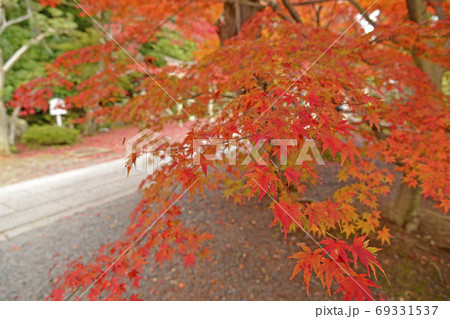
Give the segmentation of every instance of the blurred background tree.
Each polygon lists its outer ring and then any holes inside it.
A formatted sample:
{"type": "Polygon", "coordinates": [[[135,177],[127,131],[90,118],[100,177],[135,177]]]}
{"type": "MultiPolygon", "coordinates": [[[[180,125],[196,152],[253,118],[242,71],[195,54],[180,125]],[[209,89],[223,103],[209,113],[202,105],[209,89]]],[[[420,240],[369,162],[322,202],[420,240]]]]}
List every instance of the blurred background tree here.
{"type": "MultiPolygon", "coordinates": [[[[28,0],[23,1],[11,0],[0,0],[0,107],[0,153],[10,153],[10,148],[8,116],[5,104],[12,96],[14,90],[31,79],[44,75],[44,65],[62,52],[52,45],[59,44],[70,40],[70,32],[77,28],[77,24],[74,20],[74,16],[69,10],[65,11],[57,8],[43,6],[39,2],[28,0]]],[[[13,115],[16,119],[20,110],[17,110],[13,115]]]]}

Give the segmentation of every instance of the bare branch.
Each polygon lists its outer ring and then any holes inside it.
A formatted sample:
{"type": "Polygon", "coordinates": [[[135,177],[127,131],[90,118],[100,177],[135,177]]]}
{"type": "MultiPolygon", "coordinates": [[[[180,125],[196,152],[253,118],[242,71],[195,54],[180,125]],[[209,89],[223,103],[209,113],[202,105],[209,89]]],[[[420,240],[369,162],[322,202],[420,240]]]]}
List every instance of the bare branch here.
{"type": "Polygon", "coordinates": [[[292,3],[293,6],[295,6],[310,5],[323,3],[330,2],[337,2],[341,0],[311,0],[313,1],[308,1],[292,3]]]}
{"type": "Polygon", "coordinates": [[[223,2],[228,3],[240,4],[241,5],[255,7],[262,8],[267,7],[264,5],[256,2],[252,2],[243,0],[226,0],[223,2]]]}
{"type": "Polygon", "coordinates": [[[320,14],[323,7],[321,6],[323,5],[319,5],[318,7],[314,6],[314,10],[316,15],[316,21],[317,27],[320,27],[320,14]]]}
{"type": "Polygon", "coordinates": [[[302,24],[302,21],[299,14],[294,7],[290,1],[291,0],[282,0],[282,1],[284,5],[287,9],[292,17],[295,21],[302,24]]]}
{"type": "Polygon", "coordinates": [[[239,5],[254,7],[260,8],[264,8],[268,6],[272,8],[275,13],[283,19],[291,22],[294,23],[294,20],[290,17],[283,14],[280,9],[277,2],[274,0],[267,0],[262,3],[246,1],[244,0],[218,0],[216,1],[227,3],[231,3],[239,5]]]}
{"type": "Polygon", "coordinates": [[[358,11],[373,27],[376,27],[376,23],[371,19],[367,13],[356,1],[357,0],[310,0],[312,1],[308,1],[293,3],[293,6],[297,6],[310,5],[319,4],[329,2],[335,2],[335,4],[338,2],[344,2],[349,1],[358,11]]]}
{"type": "Polygon", "coordinates": [[[365,10],[355,1],[357,0],[348,0],[360,13],[374,28],[378,25],[369,17],[369,16],[365,10]]]}
{"type": "Polygon", "coordinates": [[[3,21],[2,25],[0,27],[0,34],[2,34],[6,28],[14,24],[15,24],[31,19],[32,16],[29,11],[28,13],[20,17],[13,19],[7,21],[2,19],[3,21]]]}
{"type": "Polygon", "coordinates": [[[437,16],[438,16],[439,20],[444,21],[446,20],[446,14],[444,10],[443,11],[442,2],[444,1],[440,0],[430,0],[428,1],[434,9],[437,16]]]}
{"type": "Polygon", "coordinates": [[[42,33],[31,39],[15,52],[2,67],[2,71],[5,73],[9,71],[14,64],[29,50],[32,46],[38,43],[48,36],[54,32],[52,29],[51,29],[46,32],[42,33]]]}
{"type": "Polygon", "coordinates": [[[275,13],[283,19],[288,21],[292,23],[295,23],[290,16],[285,16],[281,11],[279,7],[277,2],[273,0],[271,1],[269,1],[268,4],[272,9],[275,13]]]}
{"type": "MultiPolygon", "coordinates": [[[[231,3],[239,5],[254,7],[260,8],[264,8],[268,6],[272,8],[275,13],[282,18],[291,22],[294,23],[294,22],[289,16],[285,16],[281,11],[276,1],[274,0],[267,0],[263,2],[265,4],[263,4],[256,2],[251,2],[243,0],[224,0],[223,2],[227,3],[231,3]]],[[[219,0],[217,0],[221,2],[223,1],[219,0]]]]}

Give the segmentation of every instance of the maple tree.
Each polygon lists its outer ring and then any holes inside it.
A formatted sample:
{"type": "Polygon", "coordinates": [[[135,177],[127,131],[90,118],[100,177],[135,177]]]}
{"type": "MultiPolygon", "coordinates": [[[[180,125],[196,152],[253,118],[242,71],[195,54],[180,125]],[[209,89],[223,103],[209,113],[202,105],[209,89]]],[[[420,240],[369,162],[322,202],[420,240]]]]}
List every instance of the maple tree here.
{"type": "MultiPolygon", "coordinates": [[[[153,129],[161,128],[166,122],[195,120],[212,116],[213,120],[193,127],[184,140],[163,149],[173,160],[143,181],[144,197],[130,217],[131,224],[120,240],[103,247],[92,261],[74,260],[59,280],[49,299],[139,299],[126,294],[128,286],[138,287],[145,264],[166,261],[179,254],[188,268],[200,258],[209,258],[208,239],[213,236],[183,225],[179,218],[182,212],[176,202],[188,192],[192,198],[206,187],[214,189],[221,180],[226,187],[224,195],[239,204],[253,196],[270,200],[275,223],[279,222],[286,233],[295,228],[305,231],[316,244],[312,247],[304,246],[292,258],[297,260],[292,277],[302,272],[308,292],[311,277],[314,273],[331,295],[334,284],[347,300],[374,300],[371,289],[376,287],[377,272],[385,274],[376,256],[378,249],[369,245],[369,236],[382,244],[390,242],[389,229],[381,223],[380,196],[391,191],[395,176],[381,163],[394,163],[403,176],[395,214],[410,217],[415,208],[412,195],[432,198],[444,213],[449,210],[449,127],[448,98],[441,90],[443,72],[449,67],[447,3],[418,0],[367,1],[227,1],[221,2],[168,0],[159,2],[87,0],[78,2],[83,14],[98,19],[100,27],[113,36],[100,43],[66,53],[57,58],[50,72],[67,79],[79,73],[84,65],[96,66],[96,73],[73,86],[77,93],[66,100],[73,107],[88,107],[94,118],[134,122],[153,129]],[[163,27],[173,29],[198,43],[195,63],[175,67],[169,65],[157,68],[140,50],[143,44],[153,39],[163,27]],[[311,161],[295,165],[301,147],[308,138],[317,142],[323,153],[340,162],[339,180],[345,182],[327,201],[305,202],[301,198],[307,188],[322,181],[311,161]],[[195,140],[222,139],[222,147],[230,152],[236,142],[236,165],[229,165],[228,160],[213,161],[207,156],[215,153],[217,145],[201,148],[200,165],[193,164],[195,140]],[[276,139],[293,139],[297,143],[286,148],[287,154],[281,153],[281,147],[268,143],[259,148],[258,157],[243,165],[249,155],[245,140],[256,146],[260,140],[272,141],[276,139]],[[374,30],[367,33],[355,19],[359,13],[374,30]],[[132,78],[133,85],[126,89],[116,80],[126,76],[132,78]],[[376,22],[369,14],[376,10],[380,11],[376,22]],[[344,104],[351,114],[339,111],[344,104]],[[218,37],[213,26],[217,23],[218,37]]],[[[126,163],[130,169],[141,151],[137,150],[126,163]]]]}

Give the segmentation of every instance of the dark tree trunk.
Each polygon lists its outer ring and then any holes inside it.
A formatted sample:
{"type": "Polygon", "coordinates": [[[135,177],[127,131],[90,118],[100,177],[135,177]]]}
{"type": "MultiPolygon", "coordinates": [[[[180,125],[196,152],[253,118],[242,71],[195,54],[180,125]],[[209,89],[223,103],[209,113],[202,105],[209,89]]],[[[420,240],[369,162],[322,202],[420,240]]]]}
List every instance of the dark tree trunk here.
{"type": "MultiPolygon", "coordinates": [[[[439,65],[428,60],[418,57],[414,57],[416,63],[418,67],[422,69],[429,77],[433,84],[440,90],[442,89],[442,79],[445,72],[445,69],[439,65]]],[[[427,7],[424,0],[406,0],[410,20],[419,24],[426,24],[428,21],[428,17],[426,11],[427,7]]],[[[447,46],[449,41],[447,41],[447,46]]]]}
{"type": "Polygon", "coordinates": [[[8,141],[8,127],[7,114],[6,109],[2,100],[0,96],[0,155],[4,154],[8,154],[10,153],[10,149],[8,141]]]}
{"type": "Polygon", "coordinates": [[[417,229],[419,225],[419,209],[421,201],[420,187],[412,188],[405,183],[401,183],[395,199],[394,204],[390,210],[388,215],[391,220],[395,222],[398,226],[403,227],[409,232],[417,229]]]}
{"type": "Polygon", "coordinates": [[[16,144],[16,128],[19,117],[19,114],[21,110],[21,107],[16,107],[13,111],[13,112],[10,119],[9,134],[9,143],[11,146],[16,144]]]}
{"type": "Polygon", "coordinates": [[[1,52],[1,47],[0,50],[0,155],[6,154],[10,154],[10,147],[8,141],[8,124],[6,107],[5,107],[3,99],[3,91],[5,84],[5,73],[1,70],[3,63],[1,52]]]}
{"type": "MultiPolygon", "coordinates": [[[[409,188],[407,184],[401,183],[395,199],[394,204],[389,213],[389,217],[398,225],[404,227],[409,231],[413,231],[417,229],[419,225],[419,209],[421,201],[420,187],[413,188],[409,188]]],[[[440,65],[433,63],[428,60],[415,56],[414,58],[415,62],[420,69],[429,76],[432,83],[440,90],[442,89],[442,80],[445,70],[440,65]]],[[[428,21],[428,17],[426,11],[427,8],[424,0],[406,0],[410,20],[419,24],[426,24],[428,21]]],[[[448,46],[449,41],[447,41],[448,46]]]]}
{"type": "Polygon", "coordinates": [[[223,18],[219,23],[219,34],[220,40],[222,44],[227,40],[235,36],[241,31],[242,25],[254,15],[263,9],[263,6],[259,4],[259,0],[247,0],[239,4],[238,1],[229,0],[224,3],[223,18]]]}

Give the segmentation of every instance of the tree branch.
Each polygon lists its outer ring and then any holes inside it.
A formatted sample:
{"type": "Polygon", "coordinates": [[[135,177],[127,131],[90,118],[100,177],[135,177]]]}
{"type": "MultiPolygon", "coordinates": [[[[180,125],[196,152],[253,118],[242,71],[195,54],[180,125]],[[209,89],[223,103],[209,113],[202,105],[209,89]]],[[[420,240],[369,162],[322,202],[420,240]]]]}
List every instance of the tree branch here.
{"type": "Polygon", "coordinates": [[[77,4],[71,0],[67,1],[61,0],[61,4],[64,5],[76,8],[79,8],[77,4]]]}
{"type": "Polygon", "coordinates": [[[329,2],[334,2],[336,3],[340,1],[345,2],[345,1],[349,1],[358,11],[373,27],[376,27],[377,25],[369,16],[365,10],[355,1],[357,0],[310,0],[312,1],[307,1],[295,3],[293,3],[293,6],[311,5],[329,2]]]}
{"type": "Polygon", "coordinates": [[[295,23],[290,16],[285,16],[281,11],[279,7],[277,2],[273,0],[271,1],[269,1],[268,4],[272,9],[275,13],[283,19],[288,21],[292,23],[295,23]]]}
{"type": "Polygon", "coordinates": [[[3,22],[1,26],[0,27],[0,34],[2,34],[6,28],[14,24],[15,24],[28,20],[32,17],[29,11],[28,13],[20,17],[6,21],[7,20],[3,20],[3,22]]]}
{"type": "Polygon", "coordinates": [[[0,18],[1,24],[3,24],[7,22],[5,14],[5,10],[1,3],[0,4],[0,18]]]}
{"type": "Polygon", "coordinates": [[[294,3],[291,5],[295,6],[310,5],[323,3],[330,2],[337,2],[340,0],[313,0],[311,1],[307,1],[294,3]]]}
{"type": "Polygon", "coordinates": [[[279,7],[276,1],[274,0],[267,0],[266,3],[268,4],[263,4],[255,2],[251,2],[243,0],[218,0],[219,2],[230,3],[234,3],[232,4],[247,6],[260,8],[264,8],[268,6],[272,8],[275,13],[282,18],[291,22],[294,23],[294,20],[288,16],[286,16],[281,12],[279,7]]]}
{"type": "Polygon", "coordinates": [[[317,27],[320,27],[320,14],[323,7],[322,6],[322,5],[317,6],[319,7],[314,6],[314,10],[316,15],[316,19],[317,27]]]}
{"type": "Polygon", "coordinates": [[[369,17],[369,16],[365,10],[355,1],[357,0],[348,0],[360,13],[374,28],[378,25],[369,17]]]}
{"type": "Polygon", "coordinates": [[[235,16],[236,16],[235,20],[236,28],[238,33],[240,32],[241,22],[241,12],[239,4],[234,6],[235,10],[235,16]]]}
{"type": "Polygon", "coordinates": [[[242,5],[246,6],[262,8],[267,7],[264,5],[259,3],[246,1],[244,0],[225,0],[225,3],[230,3],[242,5]]]}
{"type": "Polygon", "coordinates": [[[444,21],[446,20],[446,14],[444,10],[443,11],[442,2],[444,1],[440,0],[430,0],[428,1],[434,9],[437,16],[438,16],[439,20],[444,21]]]}
{"type": "Polygon", "coordinates": [[[291,0],[282,0],[282,1],[284,5],[287,9],[292,17],[295,21],[302,24],[302,20],[301,20],[300,16],[290,1],[291,0]]]}
{"type": "Polygon", "coordinates": [[[38,43],[51,34],[54,31],[51,29],[47,31],[38,35],[30,40],[26,43],[13,54],[3,66],[2,69],[3,72],[8,72],[11,68],[28,50],[30,48],[34,45],[38,43]]]}

